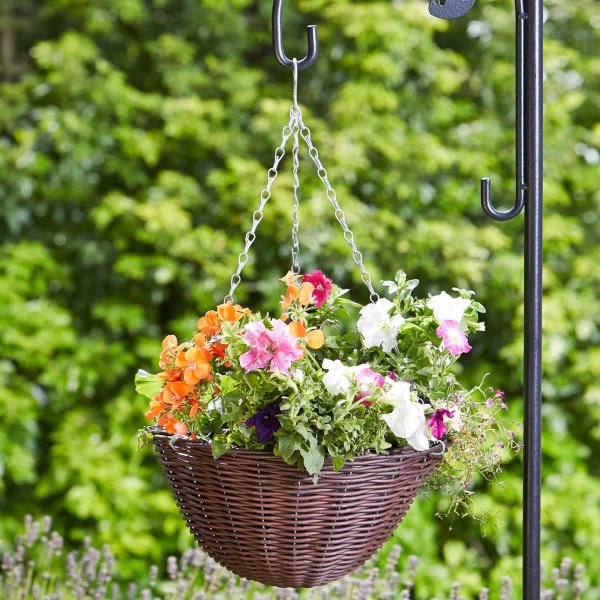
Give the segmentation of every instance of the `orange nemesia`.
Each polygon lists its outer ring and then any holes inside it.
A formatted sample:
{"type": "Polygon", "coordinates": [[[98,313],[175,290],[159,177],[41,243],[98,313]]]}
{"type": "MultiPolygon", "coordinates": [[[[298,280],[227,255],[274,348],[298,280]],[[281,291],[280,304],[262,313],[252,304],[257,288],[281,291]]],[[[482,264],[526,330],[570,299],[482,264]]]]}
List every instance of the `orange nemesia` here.
{"type": "Polygon", "coordinates": [[[199,319],[197,324],[197,328],[199,332],[204,334],[208,337],[215,335],[218,331],[220,326],[217,312],[212,310],[206,312],[204,316],[199,319]]]}
{"type": "Polygon", "coordinates": [[[287,274],[282,278],[279,280],[288,285],[288,286],[292,284],[298,279],[302,276],[300,275],[294,274],[290,269],[287,274]]]}
{"type": "Polygon", "coordinates": [[[286,292],[285,299],[281,303],[282,310],[286,310],[292,303],[294,301],[298,299],[300,291],[297,285],[292,284],[287,287],[286,292]]]}
{"type": "Polygon", "coordinates": [[[177,366],[184,369],[184,382],[192,386],[203,380],[208,378],[211,372],[211,367],[209,363],[212,359],[211,353],[207,350],[203,348],[190,348],[184,352],[180,352],[177,356],[176,363],[177,366]]]}
{"type": "Polygon", "coordinates": [[[301,285],[299,293],[299,301],[303,306],[307,306],[311,302],[312,296],[315,287],[311,282],[306,282],[301,285]]]}
{"type": "Polygon", "coordinates": [[[179,407],[186,399],[189,393],[193,390],[193,386],[188,384],[184,381],[168,382],[163,389],[162,394],[162,401],[166,404],[173,405],[173,409],[179,407]]]}
{"type": "Polygon", "coordinates": [[[221,320],[231,322],[233,323],[239,321],[243,317],[251,314],[251,311],[242,307],[242,306],[238,304],[234,305],[229,301],[223,304],[222,304],[217,307],[217,312],[218,316],[221,320]]]}
{"type": "Polygon", "coordinates": [[[176,350],[178,342],[176,335],[167,335],[162,342],[162,351],[159,358],[159,367],[164,368],[168,364],[173,357],[174,351],[176,350]]]}
{"type": "Polygon", "coordinates": [[[296,321],[292,321],[288,326],[291,335],[297,338],[303,338],[307,335],[306,325],[302,320],[298,320],[296,321]]]}

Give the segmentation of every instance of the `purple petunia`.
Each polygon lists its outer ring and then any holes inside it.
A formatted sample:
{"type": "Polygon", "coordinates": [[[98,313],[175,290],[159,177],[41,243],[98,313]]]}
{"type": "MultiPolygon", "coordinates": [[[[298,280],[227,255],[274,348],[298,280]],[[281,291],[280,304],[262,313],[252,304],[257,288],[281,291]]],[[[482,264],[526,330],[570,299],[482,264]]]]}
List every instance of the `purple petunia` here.
{"type": "Polygon", "coordinates": [[[263,444],[267,442],[273,437],[274,433],[281,428],[281,424],[276,416],[282,413],[279,401],[268,405],[244,422],[249,427],[256,427],[257,438],[259,443],[263,444]]]}
{"type": "Polygon", "coordinates": [[[438,409],[433,415],[428,418],[428,423],[432,436],[438,440],[442,439],[447,430],[447,428],[444,422],[444,417],[453,418],[454,414],[452,412],[445,409],[438,409]]]}

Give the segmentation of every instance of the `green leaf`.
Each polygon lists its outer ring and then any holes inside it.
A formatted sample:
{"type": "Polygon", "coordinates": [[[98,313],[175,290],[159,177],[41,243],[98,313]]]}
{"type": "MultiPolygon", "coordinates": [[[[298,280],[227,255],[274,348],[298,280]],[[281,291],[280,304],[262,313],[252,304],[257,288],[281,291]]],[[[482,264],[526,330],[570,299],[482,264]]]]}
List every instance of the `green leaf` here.
{"type": "Polygon", "coordinates": [[[294,452],[300,449],[301,443],[301,439],[296,435],[289,435],[287,436],[280,436],[278,439],[278,446],[279,452],[284,461],[288,462],[291,458],[294,452]]]}
{"type": "Polygon", "coordinates": [[[151,399],[157,394],[160,393],[164,385],[164,380],[159,379],[157,375],[151,374],[141,369],[136,373],[135,380],[135,389],[140,394],[151,399]]]}
{"type": "Polygon", "coordinates": [[[308,449],[301,446],[299,450],[303,458],[305,468],[310,475],[317,475],[321,470],[324,463],[324,451],[322,447],[316,443],[316,439],[313,438],[314,441],[308,449]]]}
{"type": "Polygon", "coordinates": [[[335,472],[339,472],[342,468],[346,462],[344,457],[343,456],[335,455],[337,456],[332,456],[332,461],[335,472]]]}
{"type": "Polygon", "coordinates": [[[237,386],[235,380],[230,376],[226,375],[222,375],[219,379],[219,388],[221,396],[226,396],[230,394],[235,390],[237,386]]]}

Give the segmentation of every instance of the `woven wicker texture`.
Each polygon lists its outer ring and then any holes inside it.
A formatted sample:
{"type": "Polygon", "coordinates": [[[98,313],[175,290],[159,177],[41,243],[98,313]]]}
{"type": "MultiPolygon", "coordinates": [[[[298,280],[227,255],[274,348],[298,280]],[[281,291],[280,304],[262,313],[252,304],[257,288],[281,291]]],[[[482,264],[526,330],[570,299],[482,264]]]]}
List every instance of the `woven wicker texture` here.
{"type": "Polygon", "coordinates": [[[387,455],[363,455],[348,463],[336,474],[330,460],[326,461],[317,485],[313,484],[311,477],[269,453],[242,449],[230,451],[218,460],[212,458],[210,445],[181,438],[170,446],[171,436],[155,429],[154,442],[173,492],[188,526],[200,545],[217,561],[242,577],[277,587],[312,587],[325,584],[340,578],[360,566],[386,541],[405,514],[419,489],[440,460],[438,447],[425,452],[417,452],[409,448],[398,449],[387,455]]]}

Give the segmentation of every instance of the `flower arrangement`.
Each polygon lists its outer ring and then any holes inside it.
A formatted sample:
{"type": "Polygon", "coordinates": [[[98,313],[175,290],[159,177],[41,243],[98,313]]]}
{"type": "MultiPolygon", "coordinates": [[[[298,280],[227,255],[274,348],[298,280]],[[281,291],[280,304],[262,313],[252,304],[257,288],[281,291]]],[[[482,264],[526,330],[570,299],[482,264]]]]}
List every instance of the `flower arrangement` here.
{"type": "Polygon", "coordinates": [[[316,482],[326,456],[331,457],[336,470],[362,453],[385,453],[392,448],[405,445],[422,452],[443,441],[446,452],[441,475],[468,486],[475,472],[493,473],[501,458],[501,449],[515,447],[514,433],[504,428],[496,414],[506,408],[503,392],[480,386],[468,390],[458,382],[452,365],[472,348],[467,337],[485,328],[478,318],[484,310],[470,291],[458,289],[423,299],[412,295],[418,283],[399,271],[394,281],[382,282],[389,296],[362,306],[346,298],[346,294],[319,270],[303,275],[287,274],[281,281],[286,287],[281,299],[282,314],[277,318],[253,312],[229,301],[199,318],[194,338],[181,344],[173,334],[163,339],[158,375],[140,371],[136,377],[137,391],[151,399],[147,417],[168,433],[210,443],[215,459],[232,448],[263,449],[310,473],[316,482]]]}

